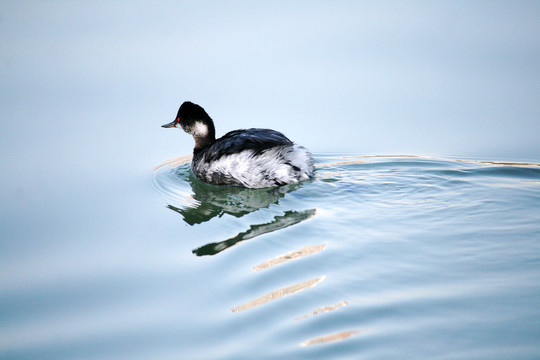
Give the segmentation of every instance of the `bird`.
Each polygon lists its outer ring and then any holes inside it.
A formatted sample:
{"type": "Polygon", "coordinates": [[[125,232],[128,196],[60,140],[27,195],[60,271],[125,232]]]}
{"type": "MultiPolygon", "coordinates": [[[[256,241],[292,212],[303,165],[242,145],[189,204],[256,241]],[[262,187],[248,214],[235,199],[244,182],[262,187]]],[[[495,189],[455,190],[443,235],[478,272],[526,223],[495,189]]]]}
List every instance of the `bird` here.
{"type": "Polygon", "coordinates": [[[195,143],[191,165],[191,170],[198,179],[206,183],[214,185],[230,185],[256,189],[282,186],[289,184],[295,184],[313,178],[314,164],[312,155],[307,149],[293,142],[280,132],[270,129],[255,128],[232,130],[216,140],[214,122],[202,106],[186,100],[181,105],[174,120],[167,124],[162,125],[163,128],[181,128],[187,133],[193,136],[195,143]]]}

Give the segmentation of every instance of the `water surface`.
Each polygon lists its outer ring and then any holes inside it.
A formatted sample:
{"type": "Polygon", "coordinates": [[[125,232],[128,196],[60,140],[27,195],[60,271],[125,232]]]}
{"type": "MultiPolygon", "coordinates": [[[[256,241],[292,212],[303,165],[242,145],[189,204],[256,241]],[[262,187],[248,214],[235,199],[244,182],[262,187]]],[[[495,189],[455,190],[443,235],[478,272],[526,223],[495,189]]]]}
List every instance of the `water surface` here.
{"type": "Polygon", "coordinates": [[[106,225],[99,229],[86,227],[72,243],[66,233],[37,251],[31,251],[16,261],[5,261],[0,296],[0,358],[13,359],[211,359],[330,359],[339,358],[394,359],[436,358],[441,359],[537,359],[540,355],[540,164],[479,161],[405,156],[363,156],[318,154],[316,177],[310,182],[272,189],[249,189],[211,186],[198,181],[189,170],[189,156],[168,161],[148,171],[147,181],[132,185],[131,191],[119,194],[117,206],[81,211],[106,225]],[[110,215],[117,218],[116,226],[110,226],[110,215]]]}

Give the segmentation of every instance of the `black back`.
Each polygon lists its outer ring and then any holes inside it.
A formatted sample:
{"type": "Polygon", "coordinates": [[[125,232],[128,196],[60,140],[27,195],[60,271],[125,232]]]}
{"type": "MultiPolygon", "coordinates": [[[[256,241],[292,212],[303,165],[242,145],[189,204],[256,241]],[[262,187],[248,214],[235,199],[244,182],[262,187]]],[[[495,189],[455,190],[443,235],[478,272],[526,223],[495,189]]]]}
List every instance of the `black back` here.
{"type": "Polygon", "coordinates": [[[206,161],[211,161],[216,160],[223,156],[238,153],[244,150],[254,150],[254,154],[259,154],[263,151],[270,148],[278,146],[290,145],[294,144],[286,136],[279,132],[274,130],[268,129],[251,128],[251,129],[234,130],[226,134],[222,137],[218,139],[206,149],[205,149],[206,161]]]}

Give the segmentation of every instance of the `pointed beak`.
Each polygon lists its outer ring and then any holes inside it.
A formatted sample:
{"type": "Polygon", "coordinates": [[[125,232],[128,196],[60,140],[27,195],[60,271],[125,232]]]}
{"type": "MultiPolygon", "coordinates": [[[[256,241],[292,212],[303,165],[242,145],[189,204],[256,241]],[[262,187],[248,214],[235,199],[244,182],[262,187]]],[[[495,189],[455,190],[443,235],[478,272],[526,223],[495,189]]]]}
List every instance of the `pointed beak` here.
{"type": "Polygon", "coordinates": [[[166,128],[170,128],[175,127],[177,121],[175,120],[170,123],[162,125],[161,127],[166,128]]]}

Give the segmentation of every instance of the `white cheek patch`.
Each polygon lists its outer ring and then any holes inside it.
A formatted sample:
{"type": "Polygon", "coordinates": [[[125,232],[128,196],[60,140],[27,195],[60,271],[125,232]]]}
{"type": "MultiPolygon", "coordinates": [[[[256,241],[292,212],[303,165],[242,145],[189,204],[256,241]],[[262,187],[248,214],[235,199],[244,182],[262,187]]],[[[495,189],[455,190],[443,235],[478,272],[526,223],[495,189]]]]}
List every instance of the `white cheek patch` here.
{"type": "Polygon", "coordinates": [[[206,137],[208,134],[208,126],[201,122],[199,122],[197,120],[191,129],[191,133],[193,136],[202,137],[206,137]]]}

